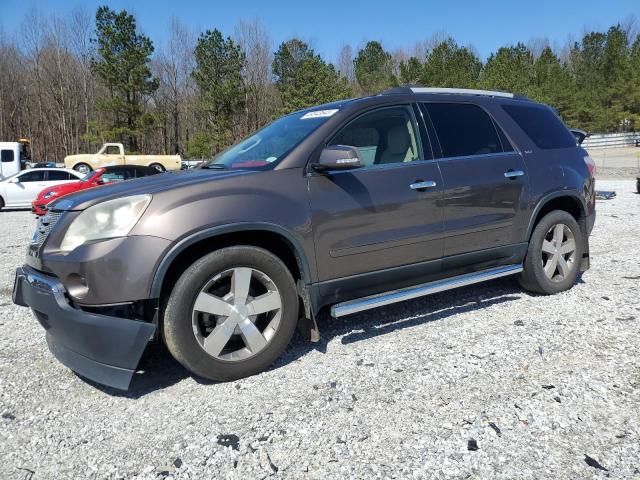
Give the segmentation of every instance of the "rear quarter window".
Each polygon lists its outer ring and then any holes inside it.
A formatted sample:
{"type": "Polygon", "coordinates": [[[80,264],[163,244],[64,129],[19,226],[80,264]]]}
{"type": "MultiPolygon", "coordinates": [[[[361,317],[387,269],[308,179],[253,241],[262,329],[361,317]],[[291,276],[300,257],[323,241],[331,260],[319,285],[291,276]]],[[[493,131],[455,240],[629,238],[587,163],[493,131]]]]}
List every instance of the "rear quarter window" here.
{"type": "Polygon", "coordinates": [[[524,105],[503,105],[502,108],[518,125],[535,144],[538,148],[545,149],[555,149],[575,147],[576,143],[575,139],[559,118],[553,112],[550,108],[542,105],[522,106],[524,105]]]}

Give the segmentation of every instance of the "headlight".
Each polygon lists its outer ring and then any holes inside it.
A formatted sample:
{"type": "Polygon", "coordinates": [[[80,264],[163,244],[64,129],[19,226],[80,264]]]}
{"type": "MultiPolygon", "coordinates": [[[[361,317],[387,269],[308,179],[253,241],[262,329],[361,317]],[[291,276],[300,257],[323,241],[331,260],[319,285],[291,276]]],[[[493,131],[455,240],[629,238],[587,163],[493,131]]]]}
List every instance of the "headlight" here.
{"type": "Polygon", "coordinates": [[[43,197],[43,199],[48,199],[58,195],[58,192],[52,191],[51,192],[47,192],[43,197]]]}
{"type": "Polygon", "coordinates": [[[151,200],[151,195],[137,195],[103,202],[93,206],[82,212],[71,224],[65,234],[60,247],[61,251],[70,251],[89,241],[126,236],[134,227],[144,212],[151,200]]]}

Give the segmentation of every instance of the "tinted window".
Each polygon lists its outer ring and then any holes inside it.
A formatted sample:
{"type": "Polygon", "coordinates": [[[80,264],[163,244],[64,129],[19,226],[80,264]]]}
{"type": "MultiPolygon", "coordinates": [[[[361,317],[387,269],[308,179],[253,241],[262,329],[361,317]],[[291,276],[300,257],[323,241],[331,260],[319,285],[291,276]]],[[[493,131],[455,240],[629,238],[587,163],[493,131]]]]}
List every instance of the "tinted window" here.
{"type": "Polygon", "coordinates": [[[48,171],[48,180],[50,181],[54,181],[75,180],[76,178],[77,177],[73,177],[70,173],[63,171],[48,171]]]}
{"type": "Polygon", "coordinates": [[[32,171],[24,173],[23,174],[19,176],[19,181],[23,183],[28,182],[39,182],[44,181],[44,176],[45,172],[43,171],[32,171]]]}
{"type": "Polygon", "coordinates": [[[493,121],[485,111],[476,105],[465,104],[431,103],[425,105],[434,125],[444,157],[451,157],[477,155],[496,153],[503,151],[501,142],[495,127],[493,121]]]}
{"type": "Polygon", "coordinates": [[[1,162],[13,162],[14,160],[14,151],[12,150],[1,150],[0,155],[1,162]]]}
{"type": "Polygon", "coordinates": [[[365,166],[377,164],[402,163],[420,159],[419,144],[414,125],[412,111],[407,107],[394,107],[380,109],[363,115],[354,120],[345,127],[330,141],[328,145],[344,145],[356,147],[359,151],[365,166]]]}
{"type": "Polygon", "coordinates": [[[113,168],[108,170],[101,176],[101,180],[106,183],[118,182],[126,180],[130,178],[134,178],[134,174],[131,170],[124,168],[113,168]]]}
{"type": "Polygon", "coordinates": [[[515,150],[514,149],[508,138],[501,127],[494,121],[494,125],[498,133],[502,146],[503,151],[506,152],[512,152],[515,150]]]}
{"type": "Polygon", "coordinates": [[[576,143],[575,139],[562,122],[548,107],[540,105],[523,106],[521,105],[503,105],[502,107],[506,113],[510,116],[538,147],[542,149],[550,149],[576,147],[576,143]]]}
{"type": "Polygon", "coordinates": [[[137,177],[141,177],[158,174],[160,171],[154,168],[150,167],[149,168],[143,167],[136,167],[135,170],[135,176],[137,177]]]}

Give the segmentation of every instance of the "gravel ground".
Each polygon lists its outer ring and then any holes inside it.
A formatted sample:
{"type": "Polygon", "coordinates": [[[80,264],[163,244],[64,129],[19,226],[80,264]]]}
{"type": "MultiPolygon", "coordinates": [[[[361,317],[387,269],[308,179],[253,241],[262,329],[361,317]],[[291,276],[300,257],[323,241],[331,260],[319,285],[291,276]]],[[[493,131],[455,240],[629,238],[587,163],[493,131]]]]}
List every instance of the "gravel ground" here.
{"type": "Polygon", "coordinates": [[[598,188],[618,191],[616,200],[598,202],[598,220],[591,240],[592,268],[572,290],[552,297],[534,297],[520,290],[512,278],[458,290],[338,320],[322,318],[322,342],[314,347],[297,338],[282,359],[269,372],[236,382],[217,384],[195,379],[157,347],[146,352],[130,392],[123,393],[88,383],[59,364],[47,350],[42,329],[26,310],[10,304],[13,269],[22,263],[23,247],[35,224],[28,212],[0,212],[0,479],[133,478],[368,478],[640,478],[640,238],[640,200],[631,181],[599,181],[598,188]]]}
{"type": "Polygon", "coordinates": [[[623,147],[619,148],[589,149],[589,155],[595,160],[597,167],[597,177],[603,179],[617,179],[634,178],[640,176],[640,148],[634,147],[623,147]]]}

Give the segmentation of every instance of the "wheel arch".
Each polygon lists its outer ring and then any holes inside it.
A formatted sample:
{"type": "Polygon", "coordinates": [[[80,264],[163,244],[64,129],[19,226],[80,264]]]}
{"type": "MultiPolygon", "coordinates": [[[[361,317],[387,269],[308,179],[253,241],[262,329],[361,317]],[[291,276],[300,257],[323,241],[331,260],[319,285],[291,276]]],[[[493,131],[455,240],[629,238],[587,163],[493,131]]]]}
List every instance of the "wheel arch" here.
{"type": "Polygon", "coordinates": [[[184,237],[174,244],[156,267],[150,291],[150,298],[160,298],[172,279],[176,279],[192,262],[206,254],[219,249],[235,245],[248,245],[264,248],[281,259],[290,270],[296,281],[300,279],[305,286],[312,282],[307,258],[298,240],[289,232],[277,225],[266,223],[242,223],[209,228],[184,237]]]}
{"type": "Polygon", "coordinates": [[[527,240],[531,237],[533,230],[542,217],[551,211],[556,210],[564,210],[571,214],[579,224],[582,224],[581,219],[586,215],[587,209],[585,202],[577,192],[573,191],[560,191],[553,192],[542,197],[538,202],[530,218],[526,236],[527,240]]]}

